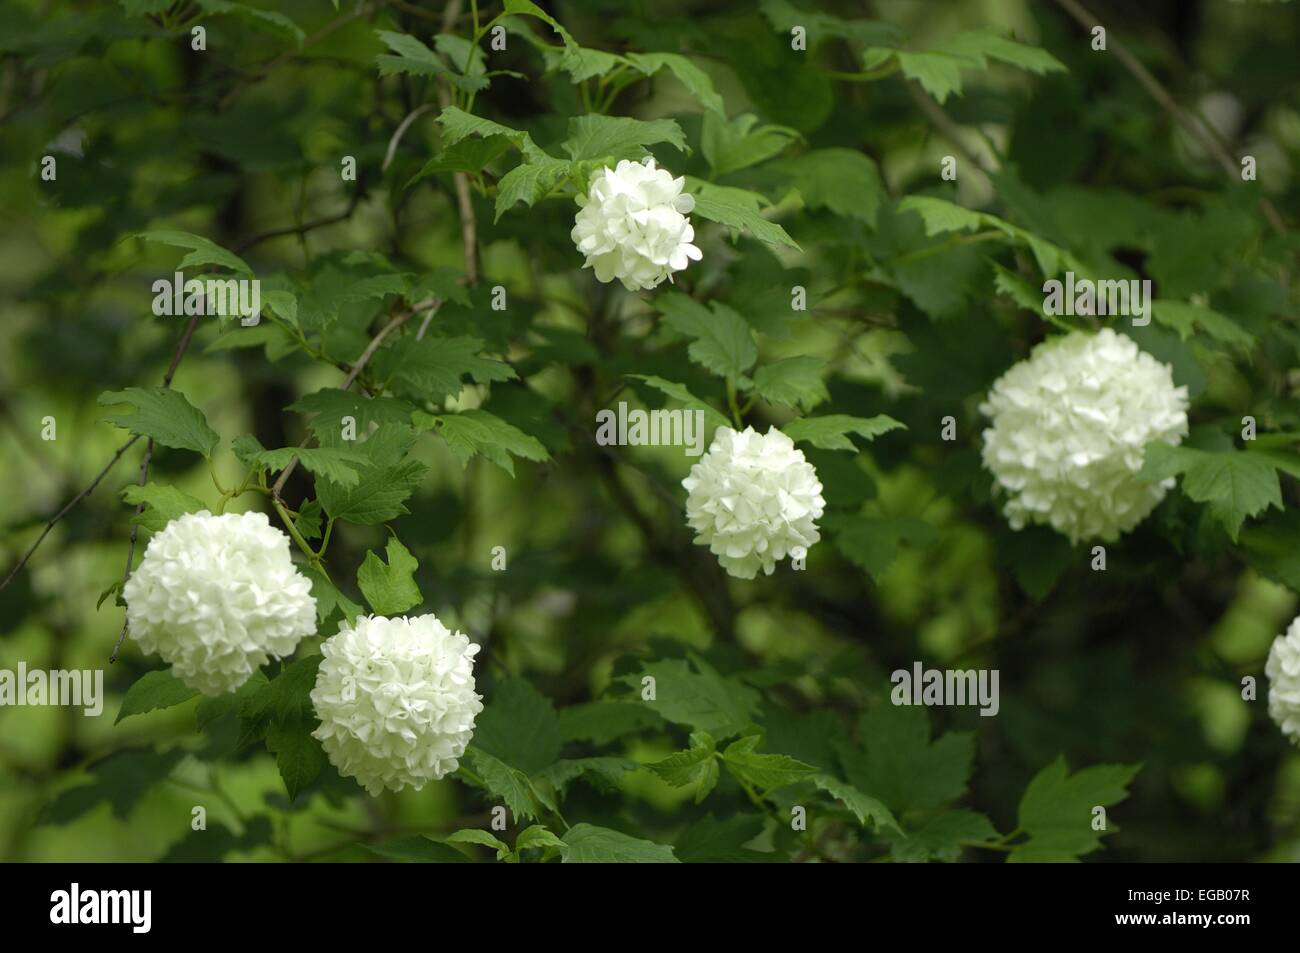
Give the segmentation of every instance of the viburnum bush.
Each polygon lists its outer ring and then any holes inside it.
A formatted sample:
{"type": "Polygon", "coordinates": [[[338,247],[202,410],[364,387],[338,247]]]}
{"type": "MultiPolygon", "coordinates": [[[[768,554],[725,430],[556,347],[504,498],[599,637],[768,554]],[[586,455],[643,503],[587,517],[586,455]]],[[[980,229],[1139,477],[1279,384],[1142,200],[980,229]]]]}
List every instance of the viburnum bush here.
{"type": "Polygon", "coordinates": [[[0,667],[106,669],[114,722],[45,719],[29,744],[5,726],[36,712],[0,709],[3,857],[569,862],[1075,860],[1107,846],[1124,859],[1256,859],[1294,854],[1300,844],[1300,645],[1292,619],[1300,586],[1295,207],[1300,108],[1283,43],[1298,27],[1280,11],[1219,4],[1185,37],[1072,2],[988,5],[818,3],[615,3],[128,0],[19,6],[0,13],[6,304],[6,551],[0,667]]]}

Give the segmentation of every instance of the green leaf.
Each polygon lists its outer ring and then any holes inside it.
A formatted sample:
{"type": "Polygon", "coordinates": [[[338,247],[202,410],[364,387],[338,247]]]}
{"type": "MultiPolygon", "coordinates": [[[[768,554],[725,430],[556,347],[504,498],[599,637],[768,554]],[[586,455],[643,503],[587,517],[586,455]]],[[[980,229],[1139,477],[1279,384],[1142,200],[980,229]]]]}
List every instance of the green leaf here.
{"type": "Polygon", "coordinates": [[[526,133],[471,114],[453,106],[443,108],[437,120],[443,129],[443,138],[444,146],[450,146],[470,136],[503,136],[514,144],[516,148],[522,148],[524,143],[532,141],[526,133]]]}
{"type": "Polygon", "coordinates": [[[649,77],[665,67],[669,70],[705,110],[720,115],[725,115],[725,108],[722,98],[716,91],[708,74],[689,59],[679,54],[657,52],[653,53],[628,53],[626,60],[649,77]]]}
{"type": "Polygon", "coordinates": [[[563,848],[563,843],[555,834],[545,827],[540,825],[533,825],[520,832],[516,839],[515,846],[516,852],[528,849],[563,848]]]}
{"type": "Polygon", "coordinates": [[[538,440],[492,414],[479,409],[469,409],[456,414],[432,415],[417,411],[413,418],[418,429],[436,429],[463,466],[476,454],[481,454],[513,477],[514,472],[513,456],[539,462],[550,460],[549,452],[538,440]]]}
{"type": "Polygon", "coordinates": [[[853,149],[830,148],[810,151],[799,157],[780,161],[771,167],[777,174],[787,177],[793,187],[799,190],[807,206],[816,209],[826,209],[835,214],[863,221],[875,227],[879,208],[887,193],[873,159],[853,149]]]}
{"type": "Polygon", "coordinates": [[[759,209],[768,204],[760,194],[747,190],[712,184],[688,177],[686,187],[695,198],[694,214],[702,218],[728,226],[737,231],[744,230],[756,238],[765,242],[800,250],[798,245],[781,226],[763,217],[759,209]]]}
{"type": "Polygon", "coordinates": [[[415,490],[428,472],[428,466],[416,460],[407,459],[407,452],[414,439],[414,432],[408,425],[384,424],[364,441],[355,445],[358,450],[366,454],[371,463],[360,468],[360,479],[355,486],[345,488],[328,481],[317,484],[318,497],[325,510],[331,517],[360,525],[371,525],[387,522],[408,511],[403,503],[415,490]]]}
{"type": "Polygon", "coordinates": [[[935,816],[916,829],[909,832],[890,835],[893,858],[899,862],[925,862],[931,860],[954,862],[958,860],[964,844],[994,841],[998,833],[985,815],[965,809],[956,809],[935,816]]]}
{"type": "Polygon", "coordinates": [[[213,265],[252,277],[253,273],[247,263],[232,253],[201,236],[186,232],[173,230],[153,230],[136,233],[135,237],[175,247],[190,249],[189,254],[185,255],[176,266],[178,271],[208,265],[213,265]]]}
{"type": "Polygon", "coordinates": [[[795,356],[761,366],[753,376],[753,388],[762,399],[770,403],[797,408],[807,412],[830,398],[820,372],[827,366],[822,359],[811,356],[795,356]]]}
{"type": "Polygon", "coordinates": [[[358,617],[365,614],[363,608],[351,600],[335,587],[332,582],[313,566],[304,566],[300,570],[312,583],[312,595],[316,603],[317,622],[324,622],[336,608],[340,610],[342,618],[351,623],[358,617]]]}
{"type": "Polygon", "coordinates": [[[864,713],[859,723],[860,748],[841,743],[837,746],[846,777],[853,786],[880,799],[896,814],[940,807],[964,793],[972,768],[974,753],[973,734],[949,732],[931,743],[928,717],[924,707],[883,704],[864,713]]]}
{"type": "Polygon", "coordinates": [[[641,766],[630,759],[619,756],[596,756],[587,758],[559,759],[536,774],[539,780],[547,782],[558,791],[562,791],[574,780],[584,777],[599,793],[614,794],[619,790],[619,784],[623,776],[641,766]]]}
{"type": "Polygon", "coordinates": [[[811,778],[812,783],[847,807],[864,827],[870,822],[876,830],[881,831],[888,829],[901,830],[894,816],[885,804],[876,798],[863,793],[853,786],[825,773],[819,773],[811,778]]]}
{"type": "Polygon", "coordinates": [[[652,729],[659,730],[665,724],[660,716],[642,704],[619,701],[599,701],[590,703],[569,706],[558,711],[562,739],[567,742],[582,740],[601,746],[628,734],[652,729]]]}
{"type": "Polygon", "coordinates": [[[743,847],[762,833],[763,821],[762,816],[738,814],[721,822],[709,816],[690,825],[677,839],[673,850],[681,863],[744,863],[771,862],[781,858],[774,852],[763,852],[743,847]]]}
{"type": "Polygon", "coordinates": [[[315,720],[298,719],[284,723],[272,723],[266,727],[265,742],[268,750],[275,755],[277,768],[285,785],[290,801],[295,801],[302,790],[314,781],[329,761],[319,742],[311,733],[315,726],[315,720]]]}
{"type": "Polygon", "coordinates": [[[1198,329],[1210,337],[1228,344],[1245,348],[1253,347],[1255,337],[1230,319],[1212,309],[1178,301],[1157,300],[1151,304],[1152,314],[1156,321],[1174,329],[1182,340],[1188,340],[1198,329]]]}
{"type": "Polygon", "coordinates": [[[468,138],[448,146],[428,162],[407,182],[407,187],[433,174],[444,173],[466,172],[478,175],[493,161],[511,148],[512,142],[504,135],[491,135],[481,138],[468,138]]]}
{"type": "Polygon", "coordinates": [[[362,843],[361,846],[373,853],[386,859],[404,862],[444,863],[468,863],[472,861],[467,856],[454,848],[423,835],[413,835],[375,843],[362,843]]]}
{"type": "Polygon", "coordinates": [[[783,426],[782,431],[795,442],[806,442],[819,449],[858,451],[848,435],[855,434],[867,440],[871,440],[884,433],[897,429],[906,429],[902,423],[886,415],[879,415],[869,418],[864,418],[838,414],[815,417],[807,417],[794,420],[783,426]]]}
{"type": "Polygon", "coordinates": [[[727,306],[715,301],[706,307],[679,291],[656,296],[654,304],[670,327],[693,339],[688,348],[688,354],[693,360],[719,376],[737,379],[757,360],[757,348],[751,328],[740,315],[727,306]]]}
{"type": "Polygon", "coordinates": [[[319,438],[324,435],[341,440],[345,417],[353,418],[357,434],[365,435],[372,424],[395,423],[408,423],[415,406],[406,401],[386,396],[371,397],[337,388],[326,388],[303,396],[288,408],[297,412],[314,415],[306,426],[319,438]]]}
{"type": "Polygon", "coordinates": [[[512,849],[506,844],[488,832],[477,828],[460,829],[443,838],[444,843],[453,844],[473,844],[490,848],[496,852],[497,859],[503,859],[513,853],[512,849]]]}
{"type": "Polygon", "coordinates": [[[564,863],[678,863],[671,847],[632,837],[613,830],[584,823],[580,823],[570,828],[564,835],[562,853],[564,863]]]}
{"type": "Polygon", "coordinates": [[[474,746],[510,766],[531,775],[550,765],[558,758],[561,747],[560,723],[552,703],[524,678],[510,678],[497,684],[484,710],[477,718],[474,739],[474,746]]]}
{"type": "Polygon", "coordinates": [[[1274,463],[1264,454],[1238,450],[1207,451],[1191,447],[1177,447],[1158,441],[1145,446],[1143,466],[1138,475],[1144,480],[1157,481],[1182,474],[1182,491],[1194,501],[1208,504],[1211,512],[1235,543],[1244,519],[1258,515],[1270,507],[1282,508],[1280,487],[1274,463]]]}
{"type": "Polygon", "coordinates": [[[1098,765],[1084,769],[1070,777],[1064,755],[1059,757],[1037,774],[1026,789],[1019,808],[1019,827],[1030,836],[1025,843],[1017,845],[1008,858],[1009,862],[1052,862],[1071,861],[1098,848],[1105,831],[1093,830],[1094,808],[1110,806],[1128,797],[1128,786],[1142,766],[1116,764],[1098,765]]]}
{"type": "Polygon", "coordinates": [[[758,164],[782,152],[794,141],[801,138],[797,130],[788,127],[775,125],[759,125],[757,117],[750,113],[742,114],[728,121],[721,113],[707,112],[704,117],[701,135],[701,149],[716,177],[758,164]]]}
{"type": "Polygon", "coordinates": [[[482,75],[466,75],[453,71],[431,50],[415,37],[390,31],[379,30],[375,32],[393,54],[381,54],[375,57],[381,77],[402,74],[438,77],[465,91],[477,91],[488,87],[488,80],[482,75]]]}
{"type": "Polygon", "coordinates": [[[169,485],[161,485],[150,482],[143,485],[129,483],[122,491],[124,501],[131,505],[144,505],[145,509],[137,516],[133,517],[132,522],[151,532],[161,531],[171,521],[185,514],[207,509],[207,504],[169,485]]]}
{"type": "Polygon", "coordinates": [[[569,137],[561,146],[573,160],[596,159],[639,159],[647,153],[645,147],[659,143],[668,143],[684,153],[690,153],[684,133],[676,121],[671,119],[641,120],[625,117],[614,117],[597,114],[586,114],[569,120],[569,137]]]}
{"type": "Polygon", "coordinates": [[[240,461],[251,468],[261,471],[277,472],[286,468],[296,456],[303,467],[314,474],[342,487],[356,486],[359,481],[359,470],[368,462],[368,458],[362,451],[336,447],[302,447],[265,450],[253,435],[242,435],[234,441],[232,448],[240,461]]]}
{"type": "Polygon", "coordinates": [[[570,163],[544,154],[540,154],[517,166],[499,180],[493,221],[498,221],[505,212],[521,201],[530,208],[551,191],[570,171],[570,163]]]}
{"type": "Polygon", "coordinates": [[[357,574],[358,585],[374,613],[385,616],[394,616],[402,614],[420,603],[423,597],[414,579],[414,574],[418,567],[418,562],[396,536],[391,536],[387,544],[387,564],[373,552],[368,552],[357,574]]]}
{"type": "Polygon", "coordinates": [[[467,748],[466,754],[488,793],[502,801],[507,807],[516,821],[537,819],[541,811],[535,792],[525,773],[506,764],[474,744],[467,748]]]}
{"type": "Polygon", "coordinates": [[[701,658],[691,653],[689,662],[678,659],[667,659],[643,664],[640,673],[623,677],[624,682],[640,693],[647,690],[645,677],[654,678],[654,699],[643,699],[642,703],[668,721],[708,733],[716,738],[724,739],[743,731],[752,723],[759,701],[759,694],[738,680],[720,675],[701,658]]]}
{"type": "Polygon", "coordinates": [[[973,60],[940,52],[926,51],[911,52],[898,50],[894,52],[904,76],[915,81],[936,100],[941,104],[953,93],[960,93],[962,89],[961,69],[975,65],[973,60]]]}
{"type": "Polygon", "coordinates": [[[200,694],[174,677],[170,669],[164,669],[146,673],[134,682],[126,692],[114,724],[129,716],[146,712],[173,707],[200,694]]]}
{"type": "Polygon", "coordinates": [[[807,779],[817,773],[817,769],[787,755],[760,753],[755,750],[760,740],[759,735],[750,735],[734,741],[722,754],[722,760],[732,775],[745,784],[764,792],[807,779]]]}
{"type": "Polygon", "coordinates": [[[905,517],[890,517],[884,518],[837,513],[828,515],[823,525],[832,533],[834,544],[848,559],[878,580],[893,564],[904,542],[923,550],[928,548],[938,535],[934,527],[918,519],[905,517]]]}
{"type": "Polygon", "coordinates": [[[719,777],[719,770],[714,739],[705,732],[695,732],[690,735],[690,748],[644,766],[674,788],[696,784],[694,799],[696,803],[701,803],[715,787],[719,777]]]}
{"type": "Polygon", "coordinates": [[[517,375],[508,364],[480,356],[485,344],[480,338],[459,336],[444,339],[432,338],[404,341],[379,360],[381,375],[405,386],[412,394],[424,400],[437,401],[459,394],[464,385],[463,379],[467,376],[479,384],[513,379],[517,375]]]}
{"type": "Polygon", "coordinates": [[[65,824],[77,819],[103,803],[108,803],[114,817],[125,820],[145,793],[165,780],[185,755],[184,749],[174,748],[162,753],[146,747],[133,747],[119,750],[91,764],[87,769],[92,778],[90,782],[62,790],[42,806],[35,824],[65,824]]]}
{"type": "Polygon", "coordinates": [[[1017,42],[987,30],[975,30],[958,34],[944,41],[941,47],[944,51],[969,57],[983,67],[987,58],[1018,67],[1039,75],[1051,72],[1066,72],[1066,66],[1045,50],[1017,42]]]}
{"type": "Polygon", "coordinates": [[[305,37],[304,32],[293,21],[283,14],[272,10],[264,10],[248,5],[235,3],[228,0],[196,0],[198,6],[204,13],[216,15],[230,14],[236,16],[257,29],[265,30],[269,27],[271,32],[286,33],[293,37],[300,47],[305,37]]]}
{"type": "Polygon", "coordinates": [[[628,374],[627,377],[643,381],[647,385],[684,404],[686,409],[704,411],[706,423],[713,426],[730,426],[731,422],[720,412],[695,396],[683,385],[654,376],[628,374]]]}
{"type": "Polygon", "coordinates": [[[220,440],[219,436],[208,424],[203,414],[178,391],[163,387],[141,388],[133,387],[118,391],[106,391],[99,396],[98,403],[102,406],[128,404],[133,408],[131,412],[107,415],[103,419],[132,432],[151,438],[157,443],[171,448],[192,450],[209,458],[220,440]]]}

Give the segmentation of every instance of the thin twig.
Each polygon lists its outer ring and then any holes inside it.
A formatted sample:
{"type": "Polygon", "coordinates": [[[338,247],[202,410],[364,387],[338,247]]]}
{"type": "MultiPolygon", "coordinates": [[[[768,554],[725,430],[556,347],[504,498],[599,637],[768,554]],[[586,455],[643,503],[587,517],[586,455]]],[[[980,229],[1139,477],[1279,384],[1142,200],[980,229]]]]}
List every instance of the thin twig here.
{"type": "Polygon", "coordinates": [[[120,446],[109,461],[90,483],[53,516],[47,522],[41,534],[11,570],[0,585],[0,590],[6,588],[19,571],[23,568],[56,524],[82,500],[93,492],[130,447],[140,439],[140,435],[133,435],[120,446]]]}
{"type": "MultiPolygon", "coordinates": [[[[1207,154],[1216,160],[1228,176],[1236,178],[1240,175],[1240,167],[1224,145],[1200,123],[1194,121],[1188,113],[1179,107],[1171,95],[1114,34],[1106,27],[1106,45],[1157,103],[1200,144],[1207,154]]],[[[1101,25],[1098,18],[1074,0],[1055,0],[1067,13],[1087,31],[1101,25]]],[[[1285,235],[1288,227],[1269,198],[1261,197],[1260,204],[1266,218],[1278,235],[1285,235]]]]}
{"type": "MultiPolygon", "coordinates": [[[[352,366],[341,386],[342,390],[348,390],[359,376],[385,338],[414,315],[428,309],[437,307],[440,303],[439,299],[430,297],[423,300],[409,309],[398,314],[375,335],[357,360],[352,366]]],[[[277,503],[282,503],[281,493],[287,481],[300,461],[296,454],[279,476],[271,488],[271,499],[277,503]]],[[[298,448],[305,448],[309,438],[304,438],[298,448]]]]}
{"type": "Polygon", "coordinates": [[[433,104],[427,103],[411,111],[398,126],[389,141],[384,160],[381,167],[381,171],[387,171],[393,160],[397,148],[403,136],[413,122],[422,115],[433,108],[433,104]]]}
{"type": "Polygon", "coordinates": [[[267,240],[290,235],[303,235],[310,231],[346,220],[354,214],[365,192],[363,185],[359,180],[346,208],[341,212],[298,225],[286,226],[268,230],[250,237],[231,249],[236,254],[241,255],[249,249],[267,240]]]}
{"type": "MultiPolygon", "coordinates": [[[[478,284],[478,271],[476,222],[467,175],[463,172],[454,172],[453,179],[457,199],[462,238],[466,282],[471,288],[478,284]]],[[[463,4],[460,0],[449,0],[444,10],[442,33],[453,32],[463,4]]],[[[438,78],[438,94],[441,105],[445,110],[451,103],[450,87],[443,77],[438,78]]]]}

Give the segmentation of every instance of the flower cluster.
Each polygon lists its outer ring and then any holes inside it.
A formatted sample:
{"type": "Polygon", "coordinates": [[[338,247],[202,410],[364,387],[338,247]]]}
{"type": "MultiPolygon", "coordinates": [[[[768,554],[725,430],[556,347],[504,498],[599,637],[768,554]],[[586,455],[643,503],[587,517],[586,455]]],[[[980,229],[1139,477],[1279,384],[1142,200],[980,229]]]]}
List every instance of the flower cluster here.
{"type": "Polygon", "coordinates": [[[1188,432],[1186,387],[1174,387],[1171,369],[1140,350],[1132,340],[1105,328],[1097,334],[1077,332],[1047,340],[997,380],[980,409],[993,423],[984,433],[983,462],[1007,496],[1004,511],[1012,527],[1019,530],[1029,523],[1049,525],[1075,542],[1093,539],[1111,542],[1141,522],[1162,499],[1174,481],[1151,482],[1138,479],[1145,444],[1158,440],[1177,445],[1188,432]]]}
{"type": "Polygon", "coordinates": [[[417,789],[456,770],[474,729],[475,718],[484,707],[474,685],[473,660],[479,648],[460,633],[452,633],[432,614],[411,618],[359,617],[354,624],[342,623],[339,632],[321,645],[322,660],[311,699],[321,724],[312,734],[322,742],[323,749],[341,775],[353,777],[373,796],[387,788],[398,792],[408,785],[417,789]]]}
{"type": "Polygon", "coordinates": [[[309,580],[295,570],[290,558],[288,536],[271,526],[263,513],[215,515],[203,511],[178,517],[150,539],[142,562],[123,587],[129,631],[145,653],[157,653],[172,666],[176,678],[208,696],[236,690],[269,659],[291,656],[300,640],[316,631],[315,603],[309,580]]]}
{"type": "Polygon", "coordinates": [[[742,432],[720,427],[708,452],[681,483],[688,492],[686,510],[688,523],[696,533],[695,543],[708,545],[728,573],[739,578],[753,579],[760,568],[770,576],[777,561],[798,548],[805,550],[820,539],[815,522],[824,512],[825,503],[816,471],[789,437],[773,426],[765,436],[751,427],[742,432]]]}
{"type": "Polygon", "coordinates": [[[1275,639],[1272,645],[1266,662],[1265,671],[1269,684],[1268,706],[1270,715],[1284,733],[1293,741],[1300,745],[1300,618],[1296,618],[1290,625],[1286,632],[1275,639]]]}
{"type": "Polygon", "coordinates": [[[681,193],[684,181],[657,167],[651,157],[639,163],[623,159],[615,169],[603,168],[592,177],[587,194],[578,196],[579,209],[571,236],[579,251],[586,256],[585,267],[592,267],[598,280],[605,283],[618,278],[628,290],[652,289],[675,272],[686,268],[690,260],[699,260],[702,252],[693,244],[694,230],[686,214],[694,208],[694,197],[681,193]]]}

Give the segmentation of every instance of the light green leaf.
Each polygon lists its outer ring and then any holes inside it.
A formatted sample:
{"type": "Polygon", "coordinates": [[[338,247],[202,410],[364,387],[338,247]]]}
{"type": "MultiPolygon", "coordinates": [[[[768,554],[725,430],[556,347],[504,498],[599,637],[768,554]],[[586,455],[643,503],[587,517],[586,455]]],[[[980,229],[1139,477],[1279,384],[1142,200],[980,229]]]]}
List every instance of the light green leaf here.
{"type": "Polygon", "coordinates": [[[142,486],[138,484],[129,484],[121,490],[125,502],[132,505],[144,504],[146,509],[131,520],[152,533],[160,531],[171,521],[187,513],[196,512],[207,509],[207,504],[169,485],[148,483],[142,486]]]}
{"type": "Polygon", "coordinates": [[[660,143],[668,143],[684,153],[690,152],[681,127],[673,119],[640,120],[627,117],[614,117],[597,114],[586,114],[569,120],[569,138],[561,146],[573,160],[596,159],[616,160],[639,158],[647,154],[644,147],[660,143]]]}
{"type": "Polygon", "coordinates": [[[1280,487],[1274,463],[1264,454],[1238,450],[1209,451],[1190,447],[1175,447],[1163,442],[1152,442],[1145,447],[1143,465],[1139,475],[1143,480],[1158,481],[1181,474],[1183,492],[1194,501],[1208,504],[1211,512],[1235,542],[1245,518],[1258,515],[1270,507],[1283,508],[1280,487]]]}
{"type": "Polygon", "coordinates": [[[848,415],[835,414],[816,417],[807,417],[794,420],[784,425],[783,432],[795,442],[806,442],[819,449],[858,451],[848,435],[855,434],[867,440],[871,440],[884,433],[898,429],[905,429],[902,423],[886,415],[879,415],[869,418],[854,417],[848,415]]]}
{"type": "Polygon", "coordinates": [[[190,249],[190,253],[184,256],[177,265],[178,271],[208,265],[214,265],[252,277],[253,272],[250,267],[239,257],[201,236],[186,232],[174,230],[151,230],[137,233],[135,237],[176,247],[190,249]]]}
{"type": "Polygon", "coordinates": [[[735,379],[741,377],[757,360],[757,349],[751,328],[739,314],[720,302],[711,302],[707,308],[679,291],[656,296],[654,303],[669,325],[681,333],[693,339],[687,350],[690,358],[717,375],[735,379]]]}
{"type": "Polygon", "coordinates": [[[805,412],[812,410],[818,404],[830,398],[821,375],[825,362],[819,358],[811,356],[796,356],[761,366],[753,376],[753,387],[760,397],[767,402],[800,409],[805,412]]]}
{"type": "Polygon", "coordinates": [[[540,813],[540,808],[532,786],[523,772],[508,765],[472,744],[465,752],[475,772],[482,781],[488,793],[502,801],[507,807],[516,821],[536,819],[540,813]]]}
{"type": "Polygon", "coordinates": [[[628,374],[627,377],[643,381],[649,386],[683,403],[687,410],[701,410],[705,415],[706,424],[714,426],[730,426],[730,421],[720,412],[695,396],[683,385],[651,375],[628,374]]]}
{"type": "Polygon", "coordinates": [[[501,178],[498,184],[494,221],[499,221],[502,214],[521,201],[530,207],[550,192],[570,171],[570,163],[544,154],[540,154],[517,166],[501,178]]]}
{"type": "Polygon", "coordinates": [[[674,788],[696,784],[694,799],[696,803],[701,803],[715,787],[719,776],[719,771],[714,738],[705,732],[695,732],[690,735],[690,748],[644,766],[674,788]]]}
{"type": "Polygon", "coordinates": [[[722,759],[731,774],[743,783],[764,792],[808,779],[818,772],[816,768],[786,755],[761,753],[755,750],[760,740],[759,735],[750,735],[741,738],[729,745],[722,754],[722,759]]]}
{"type": "Polygon", "coordinates": [[[357,583],[374,613],[385,616],[395,616],[403,613],[422,602],[422,595],[414,579],[414,574],[418,567],[418,562],[396,536],[391,536],[386,547],[387,564],[373,552],[368,552],[357,574],[357,583]]]}
{"type": "Polygon", "coordinates": [[[1008,858],[1009,862],[1050,862],[1073,861],[1099,847],[1101,838],[1106,832],[1093,829],[1094,808],[1110,806],[1127,798],[1129,785],[1141,766],[1117,764],[1091,766],[1070,776],[1064,756],[1058,756],[1056,760],[1037,774],[1026,790],[1019,807],[1019,827],[1030,836],[1025,843],[1017,845],[1008,858]]]}
{"type": "Polygon", "coordinates": [[[133,387],[118,391],[106,391],[99,396],[98,402],[102,407],[129,403],[134,409],[129,413],[106,415],[104,419],[131,432],[151,438],[157,443],[171,448],[192,450],[209,458],[220,440],[219,435],[209,426],[203,414],[177,390],[161,387],[143,388],[133,387]]]}
{"type": "Polygon", "coordinates": [[[200,693],[177,680],[169,668],[146,673],[134,682],[126,692],[114,724],[129,716],[155,710],[173,707],[193,698],[200,693]]]}
{"type": "Polygon", "coordinates": [[[584,823],[580,823],[570,828],[563,836],[563,863],[678,863],[671,847],[632,837],[613,830],[584,823]]]}
{"type": "Polygon", "coordinates": [[[815,209],[824,208],[836,214],[866,222],[874,227],[880,205],[887,195],[874,161],[863,153],[846,148],[829,148],[810,151],[795,158],[782,160],[770,166],[776,173],[789,179],[790,185],[799,190],[806,205],[815,209]]]}
{"type": "Polygon", "coordinates": [[[758,124],[758,117],[749,113],[739,115],[729,121],[719,113],[707,112],[704,117],[701,135],[701,148],[716,177],[760,163],[782,152],[794,141],[801,138],[797,130],[783,126],[758,124]]]}
{"type": "Polygon", "coordinates": [[[705,110],[721,115],[726,115],[722,98],[716,91],[710,78],[700,67],[682,55],[671,53],[629,53],[625,59],[649,77],[664,67],[669,70],[705,110]]]}
{"type": "Polygon", "coordinates": [[[513,456],[537,462],[550,460],[549,452],[538,440],[492,414],[479,409],[471,409],[456,414],[430,415],[418,410],[413,417],[417,429],[436,429],[463,465],[476,454],[481,454],[513,477],[514,473],[513,456]]]}
{"type": "Polygon", "coordinates": [[[643,704],[670,722],[685,725],[697,731],[704,731],[716,738],[726,738],[744,731],[753,721],[759,701],[758,693],[737,679],[722,676],[702,659],[692,653],[689,662],[678,659],[669,659],[644,663],[640,672],[621,679],[638,693],[636,697],[641,698],[647,676],[653,678],[655,696],[652,700],[642,699],[643,704]]]}
{"type": "Polygon", "coordinates": [[[715,185],[688,177],[686,185],[687,191],[695,196],[694,214],[702,218],[728,226],[733,229],[747,231],[754,237],[766,242],[800,250],[798,245],[781,226],[763,217],[760,209],[768,204],[761,194],[742,189],[715,185]]]}
{"type": "Polygon", "coordinates": [[[965,844],[986,842],[996,840],[997,832],[985,815],[965,809],[958,809],[942,813],[928,820],[914,831],[889,835],[894,859],[899,862],[925,862],[932,859],[944,862],[957,862],[965,844]]]}
{"type": "Polygon", "coordinates": [[[853,786],[825,773],[820,773],[811,778],[812,783],[817,787],[845,805],[854,815],[863,827],[870,821],[876,830],[885,830],[891,828],[897,831],[901,830],[893,814],[880,800],[863,793],[853,786]]]}

